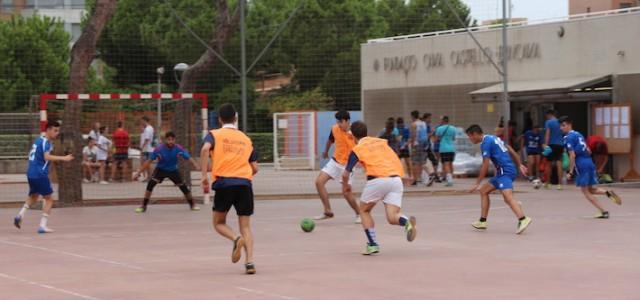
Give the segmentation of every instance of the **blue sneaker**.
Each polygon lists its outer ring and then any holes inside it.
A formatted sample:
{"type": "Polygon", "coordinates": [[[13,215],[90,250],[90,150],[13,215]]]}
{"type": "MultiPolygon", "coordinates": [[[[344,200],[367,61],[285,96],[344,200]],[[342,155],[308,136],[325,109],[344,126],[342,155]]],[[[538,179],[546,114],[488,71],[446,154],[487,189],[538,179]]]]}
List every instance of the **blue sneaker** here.
{"type": "Polygon", "coordinates": [[[19,230],[21,227],[22,219],[23,218],[19,215],[14,218],[14,226],[18,228],[19,230]]]}
{"type": "Polygon", "coordinates": [[[47,227],[39,227],[38,232],[39,234],[52,233],[55,231],[47,227]]]}

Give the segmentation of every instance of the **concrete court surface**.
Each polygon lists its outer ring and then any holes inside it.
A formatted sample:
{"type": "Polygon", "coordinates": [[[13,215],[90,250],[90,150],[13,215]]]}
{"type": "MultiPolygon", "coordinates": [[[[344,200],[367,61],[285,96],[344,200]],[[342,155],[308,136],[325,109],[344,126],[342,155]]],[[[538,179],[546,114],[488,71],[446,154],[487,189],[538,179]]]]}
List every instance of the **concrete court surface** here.
{"type": "MultiPolygon", "coordinates": [[[[620,208],[605,198],[601,200],[611,213],[611,220],[597,220],[589,217],[596,212],[573,187],[563,191],[523,189],[517,196],[534,222],[523,235],[515,235],[516,219],[498,195],[494,194],[488,232],[476,232],[469,224],[479,215],[479,195],[470,195],[421,197],[413,195],[405,198],[403,210],[417,217],[419,229],[417,241],[407,243],[400,227],[385,224],[381,205],[374,210],[381,253],[372,257],[361,256],[365,238],[362,228],[353,223],[353,216],[342,199],[332,199],[337,218],[318,222],[313,233],[303,233],[298,225],[301,218],[319,213],[320,203],[316,200],[291,200],[257,201],[253,225],[256,241],[255,251],[256,275],[245,275],[243,265],[230,263],[231,243],[212,232],[209,207],[197,212],[188,211],[186,205],[154,205],[143,215],[135,215],[133,206],[86,207],[55,209],[49,223],[57,232],[46,235],[35,234],[40,211],[28,211],[21,231],[11,225],[16,209],[0,209],[0,280],[0,299],[371,299],[640,299],[640,200],[637,189],[617,189],[625,201],[620,208]]],[[[236,218],[231,216],[229,221],[235,228],[236,218]]]]}

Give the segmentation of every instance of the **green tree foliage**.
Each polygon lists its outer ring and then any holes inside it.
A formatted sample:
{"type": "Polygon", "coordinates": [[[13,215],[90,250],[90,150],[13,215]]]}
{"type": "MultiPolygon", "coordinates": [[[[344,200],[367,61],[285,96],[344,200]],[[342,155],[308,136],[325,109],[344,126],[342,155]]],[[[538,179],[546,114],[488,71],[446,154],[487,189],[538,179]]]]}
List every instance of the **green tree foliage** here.
{"type": "Polygon", "coordinates": [[[63,24],[51,18],[36,16],[27,19],[17,16],[6,22],[0,22],[0,111],[6,112],[11,111],[24,110],[28,105],[30,97],[41,93],[54,93],[66,90],[69,73],[69,48],[70,36],[64,31],[63,24]]]}

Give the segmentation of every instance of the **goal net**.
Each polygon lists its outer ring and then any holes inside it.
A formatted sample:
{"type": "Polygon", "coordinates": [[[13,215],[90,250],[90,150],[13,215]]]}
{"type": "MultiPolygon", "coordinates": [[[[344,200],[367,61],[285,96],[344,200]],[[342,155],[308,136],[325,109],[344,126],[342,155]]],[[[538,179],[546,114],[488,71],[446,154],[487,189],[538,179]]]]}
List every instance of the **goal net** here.
{"type": "Polygon", "coordinates": [[[289,112],[287,113],[276,113],[273,115],[274,147],[274,165],[276,169],[283,170],[310,170],[316,168],[316,124],[314,112],[289,112]]]}

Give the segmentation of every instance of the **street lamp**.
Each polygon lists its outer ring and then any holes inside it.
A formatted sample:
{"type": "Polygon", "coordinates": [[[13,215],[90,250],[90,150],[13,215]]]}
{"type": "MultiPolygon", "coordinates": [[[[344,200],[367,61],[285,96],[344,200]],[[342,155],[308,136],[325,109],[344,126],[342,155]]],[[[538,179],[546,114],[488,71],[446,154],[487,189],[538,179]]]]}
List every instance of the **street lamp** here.
{"type": "Polygon", "coordinates": [[[173,69],[174,71],[174,76],[177,83],[180,84],[180,78],[179,73],[180,75],[189,68],[189,65],[185,63],[179,63],[175,65],[173,69]]]}
{"type": "MultiPolygon", "coordinates": [[[[158,136],[160,136],[162,123],[162,118],[161,97],[158,97],[157,102],[157,126],[158,136]]],[[[163,75],[165,71],[164,67],[160,67],[156,69],[158,83],[157,81],[157,93],[160,94],[162,93],[162,75],[163,75]]]]}

